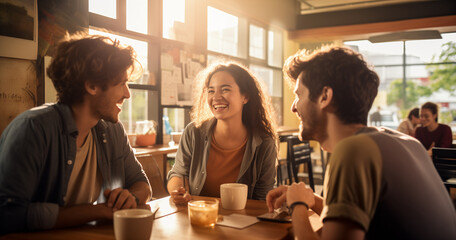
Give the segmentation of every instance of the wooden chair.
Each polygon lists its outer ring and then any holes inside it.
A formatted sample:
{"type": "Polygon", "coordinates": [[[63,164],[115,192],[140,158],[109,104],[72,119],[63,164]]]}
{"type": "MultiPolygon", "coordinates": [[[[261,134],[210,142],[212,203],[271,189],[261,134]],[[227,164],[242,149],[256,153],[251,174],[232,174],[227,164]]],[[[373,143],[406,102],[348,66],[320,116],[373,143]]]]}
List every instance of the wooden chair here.
{"type": "Polygon", "coordinates": [[[437,171],[442,179],[444,184],[448,191],[450,191],[450,188],[456,188],[456,149],[452,148],[443,148],[434,147],[432,150],[432,159],[437,171]]]}
{"type": "Polygon", "coordinates": [[[286,138],[287,146],[287,159],[288,175],[297,183],[300,177],[308,177],[310,187],[315,191],[312,166],[311,155],[312,149],[308,141],[300,141],[298,136],[289,136],[286,138]],[[302,164],[306,164],[307,168],[307,174],[303,173],[299,173],[299,166],[302,164]]]}
{"type": "Polygon", "coordinates": [[[149,180],[152,190],[152,199],[156,199],[164,197],[169,196],[169,195],[166,189],[162,174],[154,157],[154,156],[150,155],[146,155],[144,156],[138,157],[138,159],[142,166],[149,180]]]}

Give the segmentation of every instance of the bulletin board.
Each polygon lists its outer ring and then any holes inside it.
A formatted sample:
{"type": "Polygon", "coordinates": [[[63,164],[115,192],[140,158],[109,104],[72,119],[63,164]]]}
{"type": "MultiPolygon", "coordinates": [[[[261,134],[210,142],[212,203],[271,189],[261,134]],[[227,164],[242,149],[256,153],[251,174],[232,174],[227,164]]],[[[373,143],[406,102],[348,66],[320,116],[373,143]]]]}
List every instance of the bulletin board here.
{"type": "Polygon", "coordinates": [[[197,51],[170,45],[163,45],[161,53],[161,101],[162,105],[167,105],[192,106],[192,90],[193,82],[196,76],[206,65],[206,55],[197,51]]]}

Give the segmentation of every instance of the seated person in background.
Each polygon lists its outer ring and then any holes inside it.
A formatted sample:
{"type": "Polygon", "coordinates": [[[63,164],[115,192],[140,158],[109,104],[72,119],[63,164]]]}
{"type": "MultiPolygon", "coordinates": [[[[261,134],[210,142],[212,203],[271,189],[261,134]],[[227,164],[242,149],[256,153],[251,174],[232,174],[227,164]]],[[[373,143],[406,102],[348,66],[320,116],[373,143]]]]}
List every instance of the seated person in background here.
{"type": "Polygon", "coordinates": [[[420,123],[419,108],[413,108],[409,113],[407,119],[403,120],[399,125],[397,130],[403,133],[411,136],[415,136],[415,132],[420,123]]]}
{"type": "Polygon", "coordinates": [[[380,112],[382,107],[378,106],[376,111],[371,114],[371,125],[374,126],[380,126],[382,125],[381,121],[382,123],[382,117],[380,112]]]}
{"type": "Polygon", "coordinates": [[[334,47],[317,51],[309,55],[301,51],[287,60],[284,71],[296,86],[294,92],[296,96],[291,109],[300,117],[300,138],[305,139],[314,139],[320,142],[323,148],[331,153],[324,184],[324,199],[315,193],[302,182],[288,186],[281,186],[269,192],[266,199],[268,207],[271,212],[286,202],[290,208],[294,232],[297,239],[456,239],[456,214],[449,196],[426,151],[417,140],[384,128],[366,127],[368,112],[377,94],[379,82],[377,74],[368,67],[361,55],[347,48],[334,47]],[[323,226],[320,234],[315,233],[310,225],[308,207],[321,216],[323,226]]]}
{"type": "Polygon", "coordinates": [[[419,140],[428,151],[428,153],[431,157],[432,153],[432,148],[435,147],[451,148],[452,144],[452,133],[451,128],[447,125],[438,123],[438,107],[435,103],[427,102],[421,106],[421,111],[420,113],[422,126],[416,129],[415,137],[419,140]]]}
{"type": "Polygon", "coordinates": [[[192,122],[185,129],[181,138],[174,165],[168,174],[168,190],[175,203],[182,203],[191,199],[191,195],[196,195],[220,197],[220,185],[224,183],[245,183],[248,187],[248,198],[259,199],[265,199],[267,192],[272,189],[275,181],[275,167],[277,155],[276,134],[271,114],[271,104],[269,98],[261,87],[260,83],[248,69],[235,62],[227,62],[213,65],[200,72],[197,77],[198,84],[194,89],[200,92],[194,94],[194,107],[192,111],[192,122]],[[187,188],[189,192],[184,189],[184,177],[189,179],[187,188]]]}
{"type": "Polygon", "coordinates": [[[151,195],[149,182],[141,166],[135,157],[122,125],[118,120],[123,101],[131,96],[126,82],[138,68],[134,50],[130,47],[120,46],[118,42],[105,37],[76,34],[62,41],[57,47],[55,56],[47,71],[57,91],[58,103],[43,105],[24,112],[15,118],[4,131],[0,139],[0,223],[0,234],[21,231],[31,231],[80,225],[97,219],[112,219],[114,210],[134,208],[139,204],[145,204],[151,195]]]}

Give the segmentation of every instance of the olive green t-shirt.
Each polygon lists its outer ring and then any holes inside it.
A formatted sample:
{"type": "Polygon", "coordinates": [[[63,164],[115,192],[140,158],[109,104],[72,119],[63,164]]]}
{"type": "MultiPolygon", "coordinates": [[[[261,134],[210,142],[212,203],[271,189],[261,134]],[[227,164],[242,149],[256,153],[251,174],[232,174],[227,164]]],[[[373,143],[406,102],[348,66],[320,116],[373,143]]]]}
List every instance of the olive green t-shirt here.
{"type": "Polygon", "coordinates": [[[359,130],[355,135],[345,139],[338,144],[331,155],[324,182],[324,192],[325,204],[321,217],[324,222],[333,219],[345,219],[356,223],[365,231],[367,239],[456,239],[456,216],[454,207],[445,188],[426,151],[417,140],[407,135],[394,131],[381,128],[365,128],[359,130]]]}

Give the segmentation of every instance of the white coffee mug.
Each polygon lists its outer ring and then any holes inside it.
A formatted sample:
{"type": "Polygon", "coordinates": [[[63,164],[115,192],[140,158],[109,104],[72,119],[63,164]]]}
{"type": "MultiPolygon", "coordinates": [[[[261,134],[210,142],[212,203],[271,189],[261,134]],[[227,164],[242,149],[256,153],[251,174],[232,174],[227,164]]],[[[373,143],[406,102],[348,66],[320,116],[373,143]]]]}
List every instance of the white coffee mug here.
{"type": "Polygon", "coordinates": [[[239,210],[244,209],[247,201],[248,187],[246,184],[238,183],[226,183],[220,185],[220,194],[221,198],[222,206],[224,209],[233,210],[239,210]]]}
{"type": "Polygon", "coordinates": [[[114,231],[116,240],[128,240],[132,239],[139,240],[149,240],[151,237],[152,230],[154,218],[154,214],[151,210],[143,209],[127,209],[114,212],[114,218],[113,216],[114,226],[114,231]]]}

